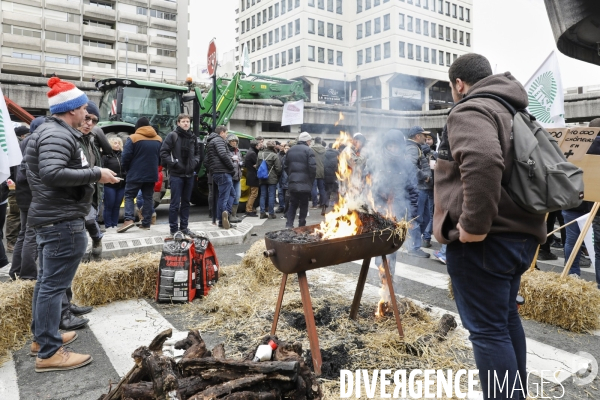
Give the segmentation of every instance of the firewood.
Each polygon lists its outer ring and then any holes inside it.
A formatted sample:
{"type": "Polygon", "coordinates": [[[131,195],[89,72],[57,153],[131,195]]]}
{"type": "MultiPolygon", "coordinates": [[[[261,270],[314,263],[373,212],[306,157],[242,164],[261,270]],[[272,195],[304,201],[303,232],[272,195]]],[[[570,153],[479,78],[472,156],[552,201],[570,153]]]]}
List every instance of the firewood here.
{"type": "Polygon", "coordinates": [[[222,398],[225,400],[275,400],[279,397],[275,393],[269,392],[262,392],[256,393],[254,392],[245,391],[233,393],[222,398]]]}
{"type": "Polygon", "coordinates": [[[123,386],[127,384],[131,384],[136,383],[141,381],[147,377],[148,371],[140,365],[135,365],[118,383],[115,387],[110,390],[108,394],[102,395],[98,400],[121,400],[122,396],[123,386]]]}
{"type": "Polygon", "coordinates": [[[190,330],[188,334],[187,338],[179,341],[175,344],[175,349],[182,349],[186,350],[181,359],[192,358],[200,358],[207,357],[209,352],[206,347],[206,345],[200,334],[197,330],[190,330]]]}
{"type": "Polygon", "coordinates": [[[258,374],[245,377],[213,386],[193,396],[188,400],[213,400],[230,394],[237,390],[244,389],[263,381],[267,378],[265,374],[258,374]]]}
{"type": "Polygon", "coordinates": [[[214,347],[212,351],[212,357],[216,359],[225,359],[225,351],[224,344],[222,343],[214,347]]]}
{"type": "Polygon", "coordinates": [[[407,350],[414,355],[419,357],[423,355],[425,348],[427,348],[430,342],[434,340],[441,341],[445,340],[449,332],[457,327],[457,324],[455,319],[452,315],[448,314],[444,314],[438,323],[438,326],[434,332],[434,333],[425,335],[419,338],[411,344],[407,344],[407,350]]]}
{"type": "Polygon", "coordinates": [[[299,364],[297,361],[289,362],[262,362],[242,361],[223,359],[217,359],[210,357],[211,358],[189,359],[184,359],[180,361],[180,368],[184,371],[205,371],[210,369],[218,371],[234,371],[246,373],[271,374],[280,374],[288,376],[295,376],[299,371],[299,364]]]}
{"type": "Polygon", "coordinates": [[[156,353],[150,353],[150,355],[144,355],[142,359],[142,365],[148,370],[153,383],[153,388],[157,399],[160,400],[166,399],[173,400],[181,400],[181,397],[178,392],[178,377],[176,373],[176,363],[169,357],[160,355],[156,353]]]}
{"type": "Polygon", "coordinates": [[[149,350],[162,352],[162,347],[163,349],[164,342],[172,336],[172,329],[170,328],[160,333],[153,339],[151,343],[148,347],[149,350]]]}
{"type": "MultiPolygon", "coordinates": [[[[179,393],[182,399],[186,399],[197,393],[217,384],[221,383],[225,380],[206,380],[198,376],[188,377],[182,378],[178,381],[179,393]]],[[[129,398],[137,400],[151,399],[155,399],[153,384],[152,382],[141,382],[134,384],[129,384],[123,385],[123,398],[129,398]]]]}

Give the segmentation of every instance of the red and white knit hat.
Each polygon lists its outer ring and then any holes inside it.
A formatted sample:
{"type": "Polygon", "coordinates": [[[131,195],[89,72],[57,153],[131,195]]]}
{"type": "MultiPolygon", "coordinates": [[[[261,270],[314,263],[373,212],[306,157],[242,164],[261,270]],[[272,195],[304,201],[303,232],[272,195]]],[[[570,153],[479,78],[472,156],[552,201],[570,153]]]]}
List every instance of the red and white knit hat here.
{"type": "Polygon", "coordinates": [[[48,80],[48,85],[51,89],[47,94],[51,114],[64,113],[78,108],[86,104],[89,100],[85,93],[80,90],[73,84],[66,81],[62,81],[57,77],[53,77],[48,80]]]}

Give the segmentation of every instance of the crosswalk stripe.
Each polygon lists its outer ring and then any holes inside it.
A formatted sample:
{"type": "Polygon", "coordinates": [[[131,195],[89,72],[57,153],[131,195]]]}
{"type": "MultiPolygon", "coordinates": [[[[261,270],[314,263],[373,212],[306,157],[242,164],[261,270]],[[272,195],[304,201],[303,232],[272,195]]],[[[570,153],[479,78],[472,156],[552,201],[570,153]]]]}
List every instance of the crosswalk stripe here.
{"type": "Polygon", "coordinates": [[[14,361],[11,356],[11,359],[5,363],[0,367],[0,399],[7,400],[19,400],[19,390],[17,378],[17,374],[14,361]]]}
{"type": "Polygon", "coordinates": [[[88,325],[101,345],[119,376],[125,375],[134,365],[131,355],[134,350],[141,346],[148,346],[157,334],[170,327],[176,333],[176,328],[145,300],[141,299],[115,302],[101,307],[96,307],[91,313],[85,316],[90,320],[88,325]]]}

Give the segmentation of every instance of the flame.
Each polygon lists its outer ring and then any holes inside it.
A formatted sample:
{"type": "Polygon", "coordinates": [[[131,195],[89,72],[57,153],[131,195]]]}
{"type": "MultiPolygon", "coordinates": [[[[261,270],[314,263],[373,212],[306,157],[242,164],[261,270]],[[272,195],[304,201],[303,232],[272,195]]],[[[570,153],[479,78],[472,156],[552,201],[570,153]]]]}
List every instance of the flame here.
{"type": "Polygon", "coordinates": [[[385,317],[385,314],[391,311],[390,301],[391,303],[391,296],[390,292],[388,288],[387,281],[384,268],[382,263],[379,267],[379,275],[383,286],[379,289],[379,293],[381,297],[380,301],[379,301],[374,315],[378,318],[382,318],[385,317]]]}
{"type": "Polygon", "coordinates": [[[334,125],[334,126],[338,126],[340,122],[344,120],[345,119],[343,113],[341,112],[339,112],[339,118],[334,125]]]}

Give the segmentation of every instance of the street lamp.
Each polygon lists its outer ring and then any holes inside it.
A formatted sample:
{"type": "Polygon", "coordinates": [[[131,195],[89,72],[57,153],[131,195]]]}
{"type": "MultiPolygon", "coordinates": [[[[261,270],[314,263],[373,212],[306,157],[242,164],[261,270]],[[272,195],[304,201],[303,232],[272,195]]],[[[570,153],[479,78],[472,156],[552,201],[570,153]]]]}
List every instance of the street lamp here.
{"type": "Polygon", "coordinates": [[[125,40],[126,46],[126,67],[125,76],[127,79],[128,75],[128,37],[126,36],[124,40],[125,40]]]}

